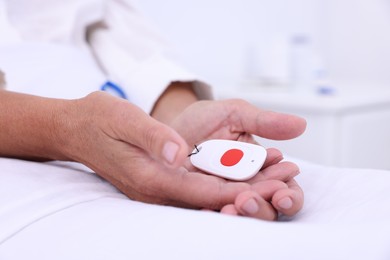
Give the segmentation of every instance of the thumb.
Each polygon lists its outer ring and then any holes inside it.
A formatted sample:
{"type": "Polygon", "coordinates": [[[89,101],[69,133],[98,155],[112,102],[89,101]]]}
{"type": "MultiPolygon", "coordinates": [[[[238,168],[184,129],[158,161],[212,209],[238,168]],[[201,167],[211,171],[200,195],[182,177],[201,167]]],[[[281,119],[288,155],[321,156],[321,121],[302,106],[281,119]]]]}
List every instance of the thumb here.
{"type": "Polygon", "coordinates": [[[185,141],[175,130],[153,118],[138,107],[128,102],[123,102],[121,105],[116,107],[118,110],[115,115],[116,119],[111,126],[111,128],[118,139],[127,143],[141,148],[153,158],[164,163],[167,167],[176,168],[183,164],[187,156],[189,148],[185,141]]]}

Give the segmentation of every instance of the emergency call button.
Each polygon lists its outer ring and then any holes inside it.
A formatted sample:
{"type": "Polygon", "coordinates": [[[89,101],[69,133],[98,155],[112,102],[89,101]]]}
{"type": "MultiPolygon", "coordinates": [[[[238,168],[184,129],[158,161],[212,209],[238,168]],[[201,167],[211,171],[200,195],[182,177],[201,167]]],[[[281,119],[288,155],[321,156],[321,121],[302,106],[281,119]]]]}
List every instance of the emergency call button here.
{"type": "Polygon", "coordinates": [[[239,149],[230,149],[223,154],[220,160],[221,164],[225,166],[230,167],[235,165],[241,160],[244,155],[243,151],[239,149]]]}

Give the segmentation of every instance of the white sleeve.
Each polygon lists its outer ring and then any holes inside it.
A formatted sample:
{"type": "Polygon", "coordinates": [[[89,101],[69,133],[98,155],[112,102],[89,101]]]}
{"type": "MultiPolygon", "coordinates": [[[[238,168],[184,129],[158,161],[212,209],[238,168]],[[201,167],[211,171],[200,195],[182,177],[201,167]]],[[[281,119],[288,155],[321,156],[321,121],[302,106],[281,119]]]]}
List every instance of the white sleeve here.
{"type": "Polygon", "coordinates": [[[111,80],[120,85],[125,91],[131,102],[136,104],[149,113],[153,107],[155,102],[169,84],[175,81],[189,81],[193,82],[194,89],[199,99],[211,98],[211,92],[209,86],[202,82],[196,80],[197,77],[188,72],[184,69],[176,64],[173,60],[167,57],[169,49],[166,42],[154,31],[152,27],[134,8],[130,0],[108,0],[105,5],[103,21],[90,29],[89,34],[89,43],[98,61],[111,80]]]}

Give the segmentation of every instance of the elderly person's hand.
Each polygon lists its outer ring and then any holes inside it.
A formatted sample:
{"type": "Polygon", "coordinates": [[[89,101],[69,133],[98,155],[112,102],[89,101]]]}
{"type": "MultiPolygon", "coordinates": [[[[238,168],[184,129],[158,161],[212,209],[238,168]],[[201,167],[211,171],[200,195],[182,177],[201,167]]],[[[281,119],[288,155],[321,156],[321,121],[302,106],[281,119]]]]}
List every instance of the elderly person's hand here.
{"type": "Polygon", "coordinates": [[[193,149],[187,143],[195,144],[204,139],[219,138],[252,142],[249,132],[265,137],[280,139],[295,137],[304,130],[304,121],[295,117],[262,111],[242,101],[208,101],[196,102],[179,112],[170,123],[173,128],[156,120],[129,102],[102,92],[96,92],[77,100],[66,100],[50,99],[14,93],[0,90],[0,102],[4,108],[0,112],[0,122],[7,122],[0,133],[0,155],[38,160],[54,159],[59,160],[73,160],[87,165],[99,175],[110,182],[130,198],[150,203],[163,204],[192,208],[203,208],[264,219],[275,219],[278,211],[291,215],[301,208],[303,200],[301,191],[292,178],[299,172],[295,165],[288,163],[279,163],[283,156],[276,150],[270,150],[262,172],[247,182],[233,182],[202,173],[191,166],[187,154],[193,149]]]}
{"type": "MultiPolygon", "coordinates": [[[[299,117],[261,110],[242,100],[226,100],[222,101],[199,101],[189,106],[169,124],[190,144],[198,144],[207,139],[225,139],[256,143],[251,134],[271,139],[280,140],[293,138],[299,135],[304,131],[306,124],[304,120],[299,117]]],[[[275,219],[278,212],[288,215],[293,215],[301,209],[303,202],[303,193],[293,178],[298,174],[299,170],[295,164],[288,162],[280,162],[283,158],[281,153],[275,149],[268,149],[268,154],[266,162],[260,172],[246,183],[246,187],[242,191],[238,187],[243,184],[224,180],[218,178],[220,195],[210,202],[209,208],[220,209],[224,213],[249,216],[264,219],[275,219]],[[234,194],[234,198],[222,195],[227,194],[226,189],[234,194]]],[[[192,167],[188,161],[186,167],[190,174],[196,174],[200,171],[192,167]]],[[[217,178],[213,176],[206,176],[210,178],[217,178]]]]}
{"type": "MultiPolygon", "coordinates": [[[[261,110],[242,100],[208,101],[198,101],[194,95],[191,85],[183,82],[179,82],[169,88],[158,102],[152,115],[161,121],[171,126],[192,146],[208,139],[225,139],[256,143],[251,134],[271,139],[280,140],[294,138],[302,134],[306,126],[306,121],[299,117],[261,110]]],[[[299,173],[299,169],[294,163],[282,162],[283,156],[279,150],[270,148],[267,152],[267,159],[260,173],[245,183],[250,184],[241,192],[237,192],[240,184],[219,179],[218,181],[224,183],[220,187],[229,187],[230,194],[239,194],[229,198],[223,191],[219,199],[209,200],[211,209],[220,209],[223,213],[248,216],[264,219],[275,219],[279,213],[293,215],[299,211],[303,204],[303,192],[293,178],[299,173]]],[[[186,169],[190,172],[200,173],[187,160],[186,169]]]]}
{"type": "Polygon", "coordinates": [[[262,172],[247,182],[233,182],[214,176],[205,174],[191,166],[187,155],[192,149],[189,144],[196,144],[205,139],[216,138],[254,142],[249,133],[269,138],[278,139],[292,138],[303,132],[305,126],[304,121],[298,117],[263,111],[243,101],[238,100],[222,101],[201,101],[193,103],[171,121],[172,130],[166,125],[155,120],[127,101],[115,98],[105,93],[97,92],[77,101],[72,120],[72,127],[67,138],[70,142],[65,146],[69,149],[66,154],[74,160],[84,163],[110,182],[132,199],[151,203],[171,205],[189,208],[203,208],[266,219],[275,219],[278,211],[291,215],[299,210],[303,202],[302,192],[292,179],[298,172],[298,168],[292,163],[278,163],[282,158],[281,152],[270,148],[262,172]],[[256,211],[256,206],[262,210],[256,211]]]}

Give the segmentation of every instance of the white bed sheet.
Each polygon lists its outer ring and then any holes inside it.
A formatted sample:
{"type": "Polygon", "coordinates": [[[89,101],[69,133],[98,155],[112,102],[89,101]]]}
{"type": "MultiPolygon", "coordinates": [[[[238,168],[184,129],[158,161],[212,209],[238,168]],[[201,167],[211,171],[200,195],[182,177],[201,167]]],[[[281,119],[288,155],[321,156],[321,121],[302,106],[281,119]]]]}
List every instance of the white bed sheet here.
{"type": "Polygon", "coordinates": [[[38,163],[1,158],[0,166],[0,259],[219,259],[390,259],[390,172],[385,171],[330,168],[294,160],[300,165],[302,172],[298,179],[305,192],[306,200],[304,208],[296,217],[275,223],[240,217],[232,217],[215,213],[146,204],[129,200],[110,185],[82,166],[74,163],[38,163]]]}

